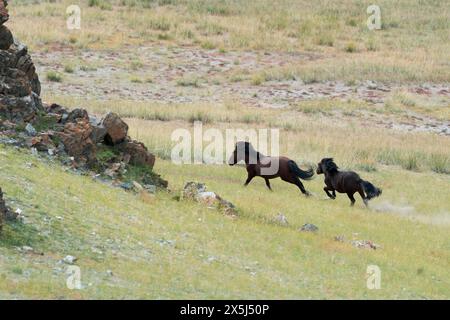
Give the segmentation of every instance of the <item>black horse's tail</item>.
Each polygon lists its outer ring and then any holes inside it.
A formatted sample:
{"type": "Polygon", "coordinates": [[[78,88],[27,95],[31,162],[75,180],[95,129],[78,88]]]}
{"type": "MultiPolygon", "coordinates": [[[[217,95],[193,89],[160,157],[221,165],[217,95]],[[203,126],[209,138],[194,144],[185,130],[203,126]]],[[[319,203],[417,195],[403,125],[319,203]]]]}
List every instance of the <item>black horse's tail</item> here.
{"type": "Polygon", "coordinates": [[[301,170],[298,166],[293,160],[289,160],[288,162],[289,170],[293,173],[298,177],[304,180],[309,180],[313,178],[314,172],[313,168],[311,168],[307,171],[305,171],[301,170]]]}
{"type": "Polygon", "coordinates": [[[366,193],[367,197],[368,200],[372,199],[372,198],[380,196],[382,194],[382,190],[376,187],[371,183],[367,181],[363,180],[361,180],[361,183],[365,193],[366,193]]]}

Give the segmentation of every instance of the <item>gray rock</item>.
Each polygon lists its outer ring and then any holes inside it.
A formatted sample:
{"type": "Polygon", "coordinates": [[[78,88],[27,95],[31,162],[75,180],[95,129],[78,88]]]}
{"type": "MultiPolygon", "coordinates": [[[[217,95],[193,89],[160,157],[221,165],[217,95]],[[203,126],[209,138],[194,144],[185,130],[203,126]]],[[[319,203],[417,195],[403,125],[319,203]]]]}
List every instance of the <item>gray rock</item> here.
{"type": "Polygon", "coordinates": [[[25,130],[29,136],[36,136],[37,134],[37,132],[35,128],[29,123],[28,123],[25,128],[25,130]]]}
{"type": "Polygon", "coordinates": [[[303,225],[300,229],[300,231],[309,232],[314,232],[318,231],[319,228],[313,224],[307,223],[303,225]]]}
{"type": "Polygon", "coordinates": [[[69,255],[68,255],[61,261],[67,264],[73,265],[78,259],[76,257],[69,255]]]}

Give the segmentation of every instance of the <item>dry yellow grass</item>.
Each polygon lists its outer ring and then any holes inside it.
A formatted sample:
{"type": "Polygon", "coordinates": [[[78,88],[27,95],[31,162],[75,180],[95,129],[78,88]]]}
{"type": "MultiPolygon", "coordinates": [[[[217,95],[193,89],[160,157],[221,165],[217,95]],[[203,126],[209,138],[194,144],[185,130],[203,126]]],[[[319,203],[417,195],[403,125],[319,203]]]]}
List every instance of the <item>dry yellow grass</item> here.
{"type": "Polygon", "coordinates": [[[296,67],[297,71],[309,73],[311,78],[326,79],[344,78],[350,80],[363,78],[386,81],[418,81],[449,82],[450,67],[448,63],[449,42],[448,37],[449,27],[448,23],[449,7],[445,2],[431,1],[377,1],[382,11],[382,30],[368,31],[366,9],[372,3],[368,1],[306,1],[280,0],[275,2],[267,0],[250,2],[242,0],[230,2],[196,0],[192,1],[174,0],[167,5],[134,0],[134,5],[123,5],[118,1],[106,6],[88,6],[88,1],[81,1],[82,17],[82,30],[67,32],[65,10],[72,2],[65,0],[50,3],[24,4],[20,1],[11,5],[12,18],[9,23],[16,35],[34,50],[62,46],[77,48],[108,49],[119,49],[125,46],[162,42],[168,45],[194,45],[209,49],[217,48],[223,50],[309,51],[327,58],[322,65],[312,62],[296,67]],[[348,50],[349,45],[354,46],[354,50],[348,50]]]}

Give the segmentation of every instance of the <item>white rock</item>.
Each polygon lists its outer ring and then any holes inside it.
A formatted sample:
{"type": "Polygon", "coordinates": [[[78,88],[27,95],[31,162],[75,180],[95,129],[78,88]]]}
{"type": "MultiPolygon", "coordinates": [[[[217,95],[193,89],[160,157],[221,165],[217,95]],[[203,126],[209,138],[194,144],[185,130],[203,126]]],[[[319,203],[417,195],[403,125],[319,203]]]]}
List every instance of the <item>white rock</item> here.
{"type": "Polygon", "coordinates": [[[76,257],[69,255],[67,255],[62,261],[67,264],[74,264],[78,259],[76,257]]]}

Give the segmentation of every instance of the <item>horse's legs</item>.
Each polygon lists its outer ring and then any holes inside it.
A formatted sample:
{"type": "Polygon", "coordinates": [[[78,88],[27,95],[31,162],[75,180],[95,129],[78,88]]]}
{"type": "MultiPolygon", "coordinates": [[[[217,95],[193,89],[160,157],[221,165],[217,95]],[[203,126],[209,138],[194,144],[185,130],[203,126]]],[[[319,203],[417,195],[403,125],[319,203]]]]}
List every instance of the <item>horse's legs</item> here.
{"type": "Polygon", "coordinates": [[[365,195],[362,189],[361,189],[359,190],[358,191],[358,192],[360,195],[366,207],[368,206],[368,200],[365,195]]]}
{"type": "Polygon", "coordinates": [[[304,195],[309,196],[311,195],[304,187],[302,183],[299,178],[295,178],[293,183],[298,186],[301,191],[304,195]]]}
{"type": "Polygon", "coordinates": [[[265,178],[265,181],[266,185],[270,191],[273,191],[271,187],[270,182],[268,178],[265,178]]]}
{"type": "Polygon", "coordinates": [[[351,201],[351,206],[353,206],[356,200],[354,198],[353,193],[347,193],[348,196],[351,201]]]}
{"type": "Polygon", "coordinates": [[[328,187],[324,187],[323,189],[328,196],[329,198],[333,199],[337,198],[336,197],[334,189],[332,189],[328,187]],[[332,191],[332,193],[331,195],[329,191],[332,191]]]}
{"type": "Polygon", "coordinates": [[[245,186],[247,186],[255,176],[250,174],[248,174],[248,177],[244,185],[245,186]]]}

